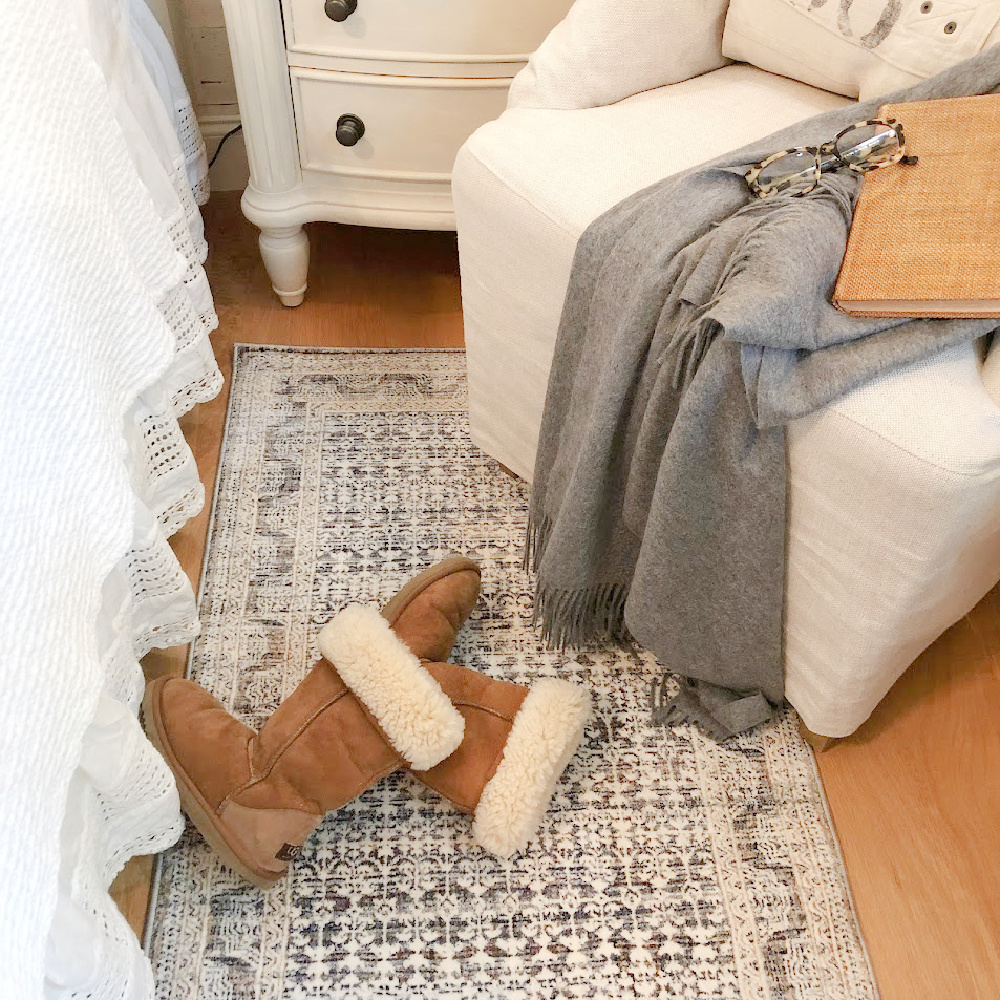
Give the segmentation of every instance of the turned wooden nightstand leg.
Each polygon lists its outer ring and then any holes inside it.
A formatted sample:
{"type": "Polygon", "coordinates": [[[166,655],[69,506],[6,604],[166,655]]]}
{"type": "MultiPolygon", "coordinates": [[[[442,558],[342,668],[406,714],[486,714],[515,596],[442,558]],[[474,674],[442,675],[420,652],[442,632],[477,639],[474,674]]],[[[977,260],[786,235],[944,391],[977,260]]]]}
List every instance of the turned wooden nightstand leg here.
{"type": "Polygon", "coordinates": [[[309,242],[301,226],[262,228],[259,239],[260,252],[274,290],[284,306],[298,306],[303,300],[306,289],[309,259],[309,242]]]}
{"type": "Polygon", "coordinates": [[[822,752],[830,748],[838,742],[838,738],[822,736],[812,732],[805,725],[800,718],[799,723],[800,731],[806,742],[818,752],[822,752]]]}

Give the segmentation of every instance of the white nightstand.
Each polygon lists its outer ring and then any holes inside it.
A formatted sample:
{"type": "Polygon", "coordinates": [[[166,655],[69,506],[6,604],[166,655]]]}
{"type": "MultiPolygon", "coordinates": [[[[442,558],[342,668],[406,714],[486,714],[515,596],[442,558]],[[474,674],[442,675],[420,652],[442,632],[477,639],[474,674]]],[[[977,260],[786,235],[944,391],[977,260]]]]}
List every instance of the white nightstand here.
{"type": "Polygon", "coordinates": [[[453,229],[450,176],[455,154],[472,130],[502,113],[511,78],[570,6],[568,0],[281,0],[223,0],[250,169],[250,183],[241,199],[245,216],[261,229],[260,250],[275,291],[286,306],[299,305],[306,290],[309,248],[302,224],[318,220],[406,229],[453,229]]]}

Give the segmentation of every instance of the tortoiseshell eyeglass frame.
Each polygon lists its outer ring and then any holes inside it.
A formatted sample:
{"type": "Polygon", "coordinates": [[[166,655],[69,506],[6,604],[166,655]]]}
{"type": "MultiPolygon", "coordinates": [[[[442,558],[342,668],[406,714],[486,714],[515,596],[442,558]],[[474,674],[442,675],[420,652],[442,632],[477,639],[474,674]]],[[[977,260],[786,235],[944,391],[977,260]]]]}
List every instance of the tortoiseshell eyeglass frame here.
{"type": "Polygon", "coordinates": [[[905,135],[902,125],[895,119],[882,120],[875,119],[855,123],[842,130],[831,140],[818,147],[798,147],[777,151],[746,172],[745,179],[752,192],[759,198],[765,198],[787,189],[791,184],[794,178],[765,189],[761,188],[759,181],[760,174],[771,164],[785,156],[795,153],[808,153],[814,157],[815,163],[812,184],[796,192],[792,197],[803,197],[816,189],[823,173],[842,168],[846,168],[856,173],[863,174],[871,170],[898,163],[913,164],[918,163],[918,157],[907,154],[905,135]],[[899,149],[889,158],[880,162],[871,162],[864,160],[854,163],[849,162],[836,150],[840,139],[852,130],[871,125],[880,125],[895,130],[899,149]]]}

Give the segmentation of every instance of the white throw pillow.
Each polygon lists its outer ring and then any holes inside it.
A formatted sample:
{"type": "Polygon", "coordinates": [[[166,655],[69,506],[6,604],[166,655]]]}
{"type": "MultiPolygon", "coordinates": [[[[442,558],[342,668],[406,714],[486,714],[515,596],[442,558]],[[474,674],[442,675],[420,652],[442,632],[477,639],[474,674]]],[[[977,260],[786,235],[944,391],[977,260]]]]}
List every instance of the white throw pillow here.
{"type": "Polygon", "coordinates": [[[972,56],[988,45],[1000,42],[1000,0],[758,0],[731,0],[725,23],[722,50],[727,57],[837,93],[864,100],[919,81],[972,56]]]}
{"type": "Polygon", "coordinates": [[[721,52],[722,30],[729,0],[576,0],[565,18],[552,31],[515,78],[509,92],[508,107],[579,109],[604,106],[650,89],[686,80],[726,64],[721,52]]]}

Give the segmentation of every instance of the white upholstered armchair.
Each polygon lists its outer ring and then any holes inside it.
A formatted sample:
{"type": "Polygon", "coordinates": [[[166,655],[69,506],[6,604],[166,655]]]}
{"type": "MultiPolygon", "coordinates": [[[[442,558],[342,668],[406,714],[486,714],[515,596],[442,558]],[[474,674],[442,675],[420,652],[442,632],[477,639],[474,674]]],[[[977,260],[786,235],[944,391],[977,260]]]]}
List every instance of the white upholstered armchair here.
{"type": "MultiPolygon", "coordinates": [[[[556,332],[577,238],[596,216],[638,189],[819,112],[922,79],[996,41],[1000,3],[904,0],[900,8],[883,0],[858,0],[839,18],[840,3],[817,6],[805,0],[579,0],[512,84],[507,112],[475,133],[458,154],[452,182],[461,261],[473,440],[485,451],[530,481],[556,332]]],[[[1000,379],[1000,356],[980,341],[883,376],[789,428],[790,512],[786,594],[786,693],[809,730],[838,738],[855,730],[924,647],[971,608],[1000,578],[1000,379]]]]}

